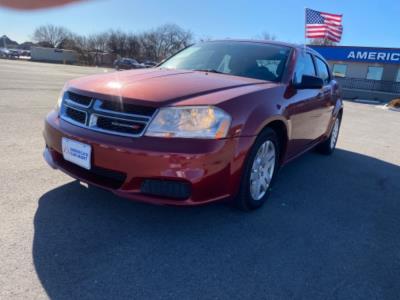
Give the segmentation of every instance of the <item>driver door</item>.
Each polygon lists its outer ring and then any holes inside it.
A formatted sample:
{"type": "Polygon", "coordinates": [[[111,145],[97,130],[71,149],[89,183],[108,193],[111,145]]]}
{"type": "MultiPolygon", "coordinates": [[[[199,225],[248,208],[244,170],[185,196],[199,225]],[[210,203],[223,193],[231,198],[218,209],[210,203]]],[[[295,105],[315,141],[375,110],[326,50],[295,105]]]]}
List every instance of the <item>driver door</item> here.
{"type": "MultiPolygon", "coordinates": [[[[290,102],[287,108],[287,110],[291,126],[291,135],[289,147],[289,157],[292,157],[306,150],[323,134],[321,130],[321,124],[322,112],[321,108],[324,104],[321,100],[322,89],[297,89],[288,100],[290,102]]],[[[301,83],[302,77],[303,75],[318,76],[317,69],[314,61],[314,57],[309,53],[305,51],[299,53],[295,69],[293,80],[294,85],[301,83]]]]}

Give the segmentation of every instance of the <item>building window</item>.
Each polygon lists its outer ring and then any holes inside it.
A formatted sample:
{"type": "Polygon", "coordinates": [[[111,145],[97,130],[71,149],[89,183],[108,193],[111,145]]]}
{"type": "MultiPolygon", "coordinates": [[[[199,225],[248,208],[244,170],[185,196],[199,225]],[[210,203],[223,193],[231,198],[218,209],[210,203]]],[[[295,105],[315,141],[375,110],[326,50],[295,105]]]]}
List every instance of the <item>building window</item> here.
{"type": "Polygon", "coordinates": [[[346,77],[347,69],[347,65],[345,64],[334,64],[333,67],[333,75],[336,77],[346,77]]]}
{"type": "Polygon", "coordinates": [[[368,67],[367,77],[366,77],[367,79],[376,80],[380,80],[382,79],[383,71],[383,67],[368,67]]]}
{"type": "Polygon", "coordinates": [[[400,68],[397,73],[396,82],[400,82],[400,68]]]}

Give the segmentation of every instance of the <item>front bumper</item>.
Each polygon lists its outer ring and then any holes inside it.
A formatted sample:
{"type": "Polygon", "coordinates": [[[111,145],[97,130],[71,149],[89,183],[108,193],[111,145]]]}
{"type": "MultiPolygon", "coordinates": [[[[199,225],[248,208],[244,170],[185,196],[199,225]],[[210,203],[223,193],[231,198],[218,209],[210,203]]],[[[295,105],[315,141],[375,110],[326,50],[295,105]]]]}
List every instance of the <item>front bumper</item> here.
{"type": "Polygon", "coordinates": [[[60,119],[54,110],[46,117],[44,135],[46,146],[44,157],[50,166],[63,171],[73,177],[84,182],[107,189],[120,196],[135,200],[159,204],[184,205],[196,205],[225,199],[235,195],[238,190],[243,164],[248,150],[254,141],[254,137],[241,137],[217,140],[181,139],[171,139],[148,137],[132,138],[115,136],[96,132],[70,124],[60,119]],[[92,169],[89,171],[72,164],[63,159],[61,142],[62,136],[91,145],[92,149],[92,169]],[[190,193],[187,197],[178,199],[161,193],[157,195],[144,192],[143,187],[146,180],[165,182],[180,183],[189,187],[190,193]]]}

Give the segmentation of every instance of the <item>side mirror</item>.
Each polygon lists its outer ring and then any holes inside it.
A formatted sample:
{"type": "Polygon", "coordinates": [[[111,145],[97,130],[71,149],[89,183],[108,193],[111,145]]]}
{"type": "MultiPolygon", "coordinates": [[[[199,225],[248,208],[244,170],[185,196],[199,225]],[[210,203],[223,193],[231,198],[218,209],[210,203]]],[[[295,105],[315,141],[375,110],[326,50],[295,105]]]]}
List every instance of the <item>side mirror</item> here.
{"type": "Polygon", "coordinates": [[[324,85],[324,83],[322,79],[318,77],[306,75],[302,75],[302,80],[300,84],[297,84],[294,86],[298,89],[321,89],[324,85]]]}

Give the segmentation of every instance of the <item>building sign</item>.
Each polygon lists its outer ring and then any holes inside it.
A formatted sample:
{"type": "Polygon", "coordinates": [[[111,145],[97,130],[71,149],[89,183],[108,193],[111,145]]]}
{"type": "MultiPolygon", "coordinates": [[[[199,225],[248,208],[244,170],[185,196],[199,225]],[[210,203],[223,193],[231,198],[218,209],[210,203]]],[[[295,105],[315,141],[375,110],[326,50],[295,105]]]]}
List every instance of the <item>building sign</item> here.
{"type": "Polygon", "coordinates": [[[400,49],[378,48],[357,47],[335,46],[308,46],[311,48],[320,53],[325,59],[333,61],[349,61],[360,62],[381,63],[396,64],[400,64],[400,49]]]}

